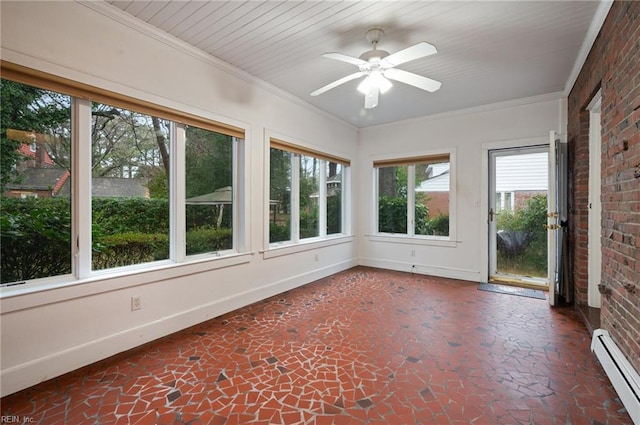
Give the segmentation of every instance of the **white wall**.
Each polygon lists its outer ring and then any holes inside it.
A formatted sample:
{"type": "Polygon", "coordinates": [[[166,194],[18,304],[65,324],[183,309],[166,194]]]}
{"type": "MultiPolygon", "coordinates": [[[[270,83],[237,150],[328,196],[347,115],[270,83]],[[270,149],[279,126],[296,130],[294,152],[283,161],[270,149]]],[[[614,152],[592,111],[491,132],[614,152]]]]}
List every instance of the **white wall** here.
{"type": "Polygon", "coordinates": [[[246,157],[248,254],[236,257],[177,266],[141,273],[87,281],[73,286],[55,287],[32,293],[3,292],[0,302],[1,319],[1,395],[5,395],[266,297],[355,265],[357,261],[354,238],[345,238],[338,243],[307,246],[308,250],[267,258],[263,255],[267,201],[264,196],[265,132],[273,132],[341,157],[356,159],[357,130],[304,103],[169,38],[139,26],[129,19],[116,22],[102,4],[67,2],[2,2],[1,6],[1,55],[4,60],[241,127],[246,129],[246,157]],[[143,310],[130,312],[130,297],[142,296],[143,310]]]}
{"type": "Polygon", "coordinates": [[[559,94],[548,95],[415,119],[362,129],[359,138],[357,167],[353,170],[357,176],[359,216],[357,232],[359,264],[476,281],[486,281],[487,269],[487,155],[488,149],[548,143],[550,130],[561,131],[563,101],[559,94]],[[452,176],[455,180],[456,194],[456,215],[450,220],[455,228],[454,242],[422,242],[405,238],[385,238],[374,235],[373,160],[392,156],[405,157],[413,155],[436,153],[440,151],[450,152],[455,159],[452,164],[452,176]]]}

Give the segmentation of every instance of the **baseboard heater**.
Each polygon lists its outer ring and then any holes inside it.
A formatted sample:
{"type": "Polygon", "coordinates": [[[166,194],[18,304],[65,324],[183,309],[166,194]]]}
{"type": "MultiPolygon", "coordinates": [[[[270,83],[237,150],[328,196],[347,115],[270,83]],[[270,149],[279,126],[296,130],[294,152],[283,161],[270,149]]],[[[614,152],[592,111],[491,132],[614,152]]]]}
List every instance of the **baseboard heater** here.
{"type": "Polygon", "coordinates": [[[638,373],[624,356],[606,330],[596,329],[593,334],[591,349],[595,354],[601,364],[624,406],[635,425],[640,425],[640,377],[638,373]]]}

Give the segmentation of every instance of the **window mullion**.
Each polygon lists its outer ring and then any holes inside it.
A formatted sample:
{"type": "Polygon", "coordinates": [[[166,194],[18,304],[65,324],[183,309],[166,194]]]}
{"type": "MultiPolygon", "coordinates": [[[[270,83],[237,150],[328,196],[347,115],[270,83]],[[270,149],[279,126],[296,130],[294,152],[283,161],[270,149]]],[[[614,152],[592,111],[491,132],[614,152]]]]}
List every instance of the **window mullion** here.
{"type": "Polygon", "coordinates": [[[240,142],[244,139],[232,138],[233,149],[232,160],[233,158],[232,173],[232,222],[233,234],[232,249],[236,252],[245,252],[248,241],[246,237],[246,225],[244,217],[241,213],[244,204],[245,184],[245,159],[243,147],[240,142]]]}
{"type": "Polygon", "coordinates": [[[74,247],[76,274],[78,278],[87,278],[91,273],[92,247],[92,220],[91,167],[92,163],[91,108],[91,101],[75,98],[72,102],[72,130],[71,134],[72,140],[72,179],[73,227],[75,234],[73,240],[77,241],[74,247]]]}
{"type": "Polygon", "coordinates": [[[415,236],[415,165],[409,165],[407,171],[407,235],[411,237],[415,236]]]}
{"type": "Polygon", "coordinates": [[[326,237],[327,233],[327,161],[323,160],[319,160],[319,178],[318,197],[319,219],[319,237],[326,237]]]}
{"type": "Polygon", "coordinates": [[[300,233],[299,231],[300,227],[299,223],[300,217],[300,197],[299,193],[300,187],[300,164],[301,156],[295,153],[292,157],[291,191],[291,242],[297,243],[300,239],[300,233]]]}
{"type": "Polygon", "coordinates": [[[171,158],[170,162],[171,166],[170,187],[169,193],[170,199],[170,258],[176,262],[183,262],[186,258],[186,235],[185,186],[185,128],[184,124],[180,124],[172,123],[170,135],[170,152],[171,158]]]}

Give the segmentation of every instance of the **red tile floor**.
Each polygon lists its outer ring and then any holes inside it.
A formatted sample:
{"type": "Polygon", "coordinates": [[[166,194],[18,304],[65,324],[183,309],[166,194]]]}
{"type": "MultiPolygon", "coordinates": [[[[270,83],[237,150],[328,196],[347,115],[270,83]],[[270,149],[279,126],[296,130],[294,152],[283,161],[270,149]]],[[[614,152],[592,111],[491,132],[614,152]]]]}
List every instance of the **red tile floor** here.
{"type": "Polygon", "coordinates": [[[258,303],[2,399],[2,415],[27,416],[32,424],[459,424],[628,424],[632,423],[589,348],[590,335],[573,308],[551,309],[545,300],[479,291],[474,283],[360,267],[356,267],[258,303]]]}

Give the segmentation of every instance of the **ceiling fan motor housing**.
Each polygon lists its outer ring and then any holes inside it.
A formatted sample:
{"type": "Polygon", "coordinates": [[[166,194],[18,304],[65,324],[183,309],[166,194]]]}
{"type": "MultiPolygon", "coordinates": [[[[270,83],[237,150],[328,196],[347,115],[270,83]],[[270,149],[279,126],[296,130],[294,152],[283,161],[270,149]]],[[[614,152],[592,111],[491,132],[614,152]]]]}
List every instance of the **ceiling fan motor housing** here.
{"type": "Polygon", "coordinates": [[[366,52],[362,54],[359,58],[369,62],[373,58],[377,58],[381,59],[387,56],[389,56],[389,52],[383,50],[379,50],[376,48],[377,44],[385,33],[381,28],[374,28],[367,31],[366,36],[367,40],[372,44],[373,49],[366,52]]]}
{"type": "Polygon", "coordinates": [[[359,58],[361,59],[369,62],[372,58],[376,57],[380,59],[382,59],[388,56],[389,56],[389,52],[388,52],[384,50],[373,49],[366,52],[362,54],[359,58]]]}

